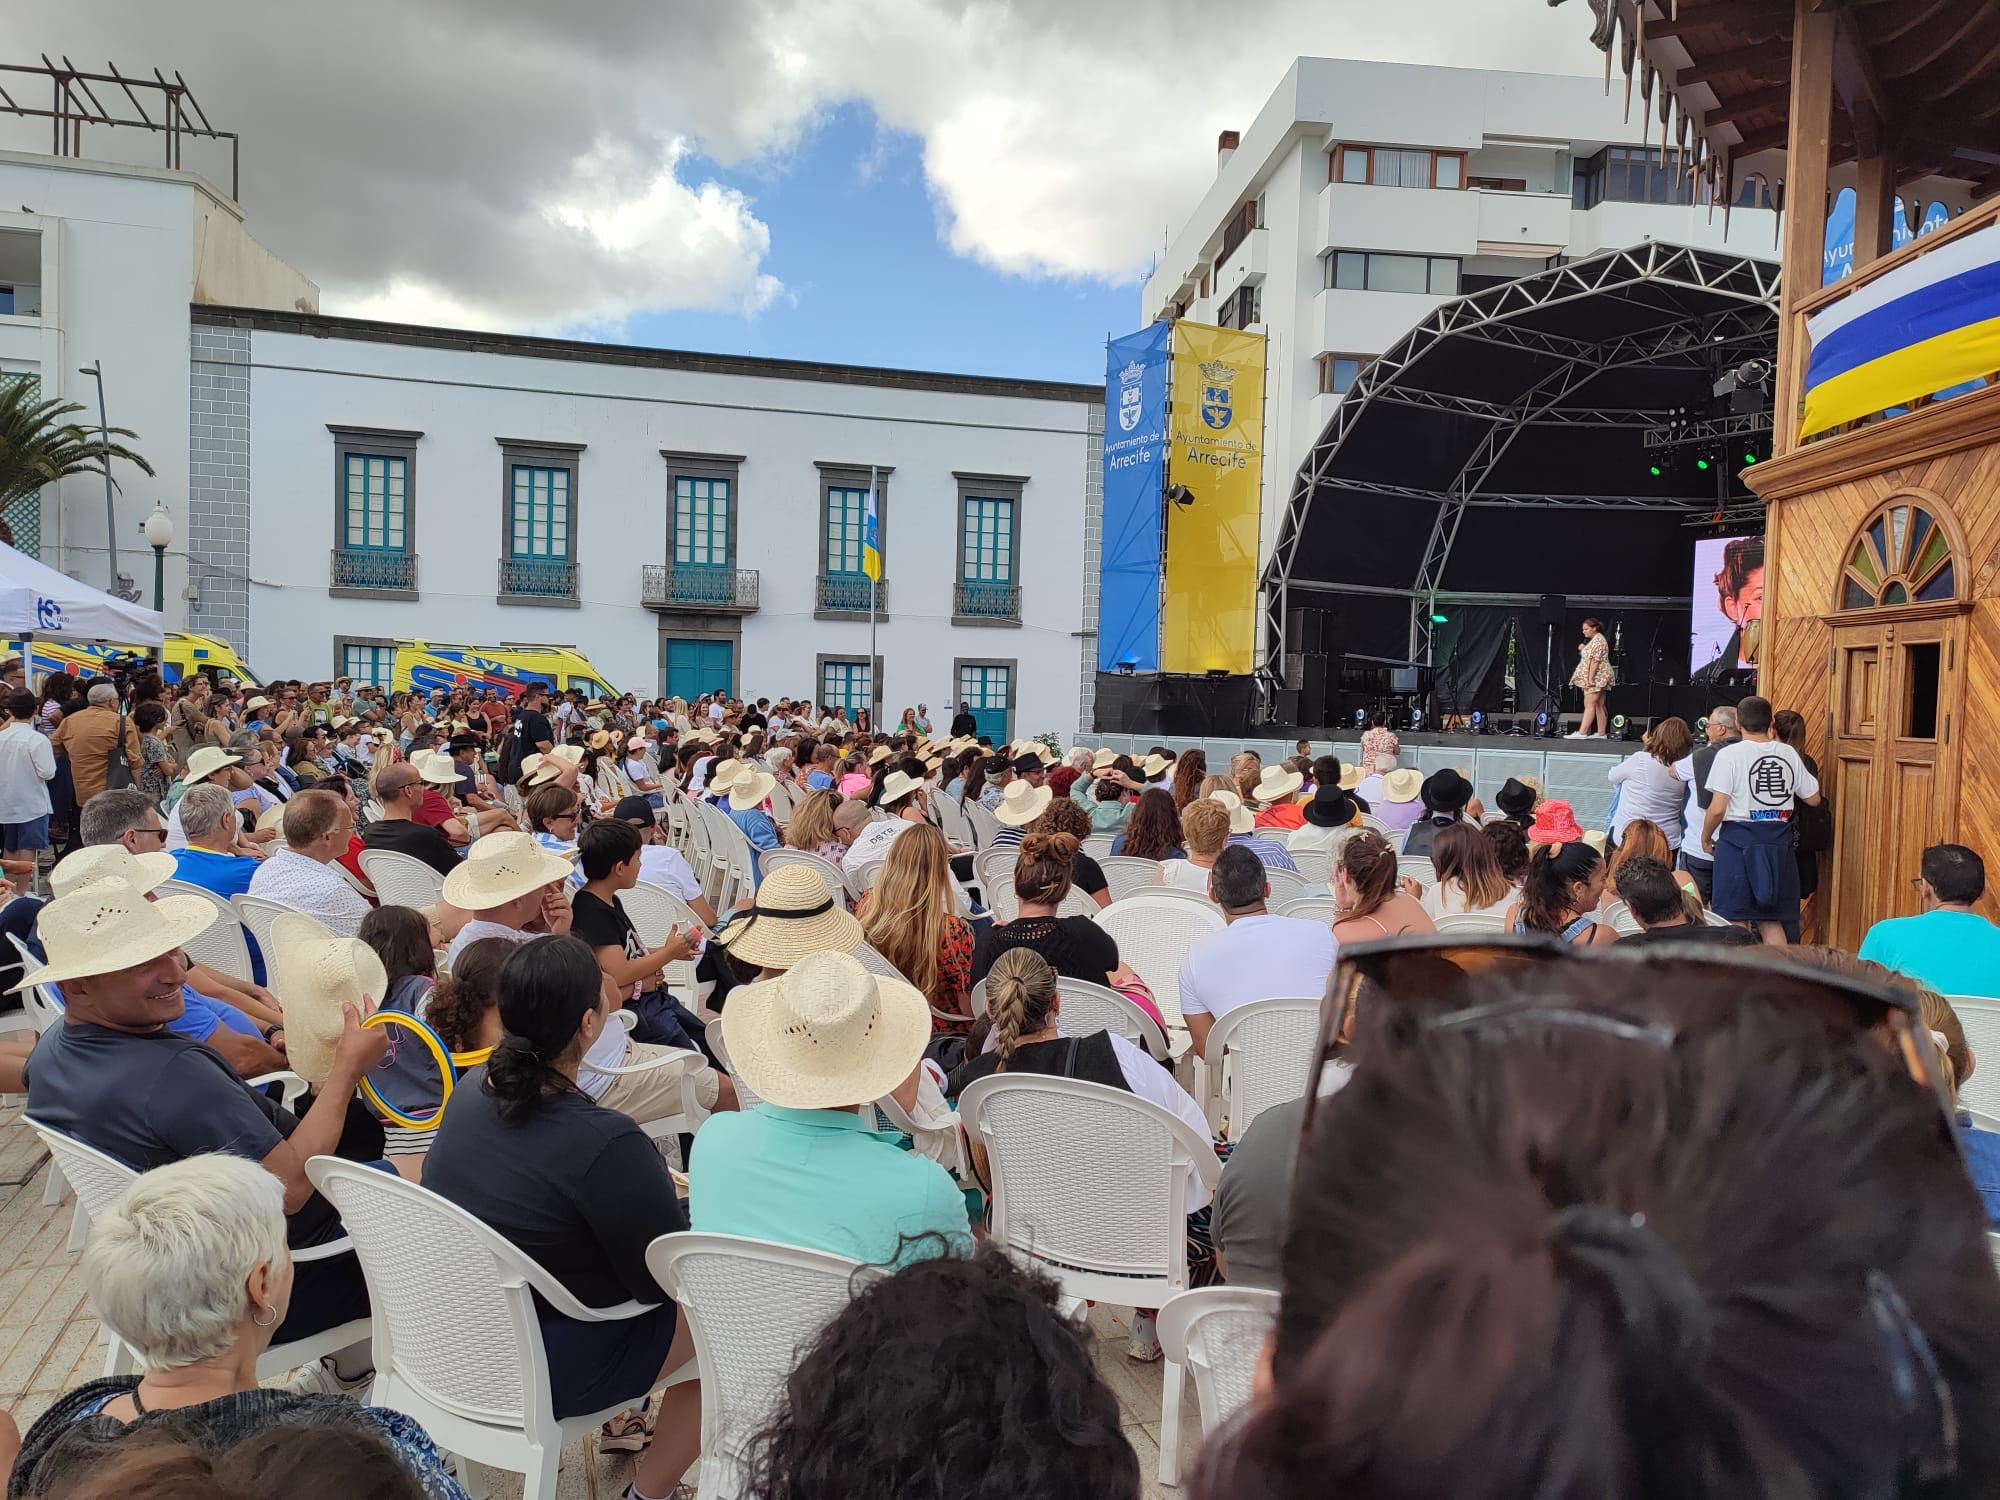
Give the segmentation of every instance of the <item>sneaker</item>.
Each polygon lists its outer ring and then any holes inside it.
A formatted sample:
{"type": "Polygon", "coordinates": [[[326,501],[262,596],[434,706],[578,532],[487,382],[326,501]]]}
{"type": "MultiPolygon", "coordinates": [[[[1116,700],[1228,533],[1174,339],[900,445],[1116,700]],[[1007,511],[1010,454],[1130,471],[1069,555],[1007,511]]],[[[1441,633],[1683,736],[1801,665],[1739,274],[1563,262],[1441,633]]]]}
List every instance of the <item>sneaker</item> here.
{"type": "Polygon", "coordinates": [[[1579,731],[1569,733],[1563,736],[1563,738],[1573,740],[1579,740],[1591,737],[1579,731]]]}
{"type": "Polygon", "coordinates": [[[1136,1362],[1147,1363],[1159,1361],[1163,1356],[1162,1346],[1157,1336],[1154,1314],[1142,1311],[1135,1314],[1126,1352],[1127,1358],[1136,1362]]]}
{"type": "Polygon", "coordinates": [[[649,1398],[637,1407],[628,1409],[615,1415],[603,1424],[600,1432],[599,1449],[604,1452],[640,1452],[646,1447],[652,1435],[655,1414],[649,1398]]]}
{"type": "Polygon", "coordinates": [[[306,1395],[311,1394],[344,1395],[360,1401],[375,1377],[373,1370],[352,1379],[344,1379],[337,1374],[332,1357],[328,1355],[317,1362],[300,1367],[292,1372],[282,1388],[295,1394],[306,1395]]]}

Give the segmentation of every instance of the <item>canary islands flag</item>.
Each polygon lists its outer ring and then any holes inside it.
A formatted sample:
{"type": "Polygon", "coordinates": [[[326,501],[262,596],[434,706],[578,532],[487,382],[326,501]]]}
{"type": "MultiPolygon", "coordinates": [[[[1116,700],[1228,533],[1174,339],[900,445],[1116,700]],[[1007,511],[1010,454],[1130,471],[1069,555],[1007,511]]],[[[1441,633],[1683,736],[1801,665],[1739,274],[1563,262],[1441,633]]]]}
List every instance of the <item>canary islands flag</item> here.
{"type": "Polygon", "coordinates": [[[2000,226],[1993,225],[1906,263],[1807,320],[1811,351],[1805,374],[1804,437],[2000,370],[2000,226]]]}
{"type": "Polygon", "coordinates": [[[862,555],[862,567],[865,574],[870,580],[879,582],[882,576],[882,564],[879,541],[876,494],[872,480],[866,499],[862,555]]]}

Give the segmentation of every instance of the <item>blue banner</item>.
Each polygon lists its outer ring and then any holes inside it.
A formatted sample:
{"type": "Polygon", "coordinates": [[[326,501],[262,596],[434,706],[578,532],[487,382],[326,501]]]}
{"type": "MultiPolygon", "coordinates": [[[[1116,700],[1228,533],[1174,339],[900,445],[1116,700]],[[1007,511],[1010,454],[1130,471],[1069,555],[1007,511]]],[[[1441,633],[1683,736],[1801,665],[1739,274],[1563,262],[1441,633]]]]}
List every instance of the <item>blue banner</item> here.
{"type": "MultiPolygon", "coordinates": [[[[1852,273],[1857,197],[1856,190],[1848,186],[1835,195],[1827,222],[1823,259],[1823,285],[1831,285],[1852,273]]],[[[1926,236],[1949,222],[1949,212],[1943,203],[1934,201],[1929,205],[1914,235],[1907,224],[1906,203],[1899,196],[1894,203],[1891,250],[1899,249],[1914,238],[1926,236]]]]}
{"type": "Polygon", "coordinates": [[[1105,419],[1098,656],[1098,670],[1109,672],[1128,665],[1134,671],[1157,672],[1160,667],[1160,612],[1163,563],[1161,513],[1164,474],[1169,323],[1160,322],[1140,332],[1108,342],[1105,419]]]}

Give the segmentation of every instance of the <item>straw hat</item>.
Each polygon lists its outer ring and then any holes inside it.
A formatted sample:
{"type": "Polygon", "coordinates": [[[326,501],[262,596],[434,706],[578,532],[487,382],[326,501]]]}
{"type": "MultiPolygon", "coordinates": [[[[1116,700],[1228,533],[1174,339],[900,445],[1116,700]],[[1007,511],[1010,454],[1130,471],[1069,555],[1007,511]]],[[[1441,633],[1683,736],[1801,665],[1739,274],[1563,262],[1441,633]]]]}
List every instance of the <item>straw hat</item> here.
{"type": "Polygon", "coordinates": [[[545,754],[530,755],[521,762],[522,774],[531,774],[531,786],[543,785],[558,778],[565,767],[580,767],[583,757],[583,747],[572,745],[560,745],[545,754]]]}
{"type": "Polygon", "coordinates": [[[1230,833],[1234,835],[1251,833],[1254,827],[1254,817],[1244,805],[1239,795],[1233,791],[1219,790],[1210,794],[1210,799],[1219,803],[1230,813],[1230,833]]]}
{"type": "Polygon", "coordinates": [[[872,766],[883,762],[889,759],[892,752],[888,745],[876,746],[869,756],[867,763],[872,766]]]}
{"type": "Polygon", "coordinates": [[[749,769],[743,762],[733,758],[716,761],[710,768],[706,783],[706,792],[718,796],[728,791],[739,777],[749,769]]]}
{"type": "Polygon", "coordinates": [[[1092,772],[1101,772],[1111,767],[1118,757],[1118,753],[1115,749],[1107,747],[1097,749],[1092,757],[1092,772]]]}
{"type": "Polygon", "coordinates": [[[435,753],[421,752],[409,759],[423,781],[437,785],[457,785],[460,779],[458,769],[448,753],[435,753]]]}
{"type": "Polygon", "coordinates": [[[883,782],[880,795],[877,800],[879,806],[886,807],[911,794],[922,786],[921,781],[908,775],[899,769],[889,773],[883,782]]]}
{"type": "Polygon", "coordinates": [[[599,729],[586,736],[586,744],[589,749],[600,753],[612,747],[613,737],[609,730],[599,729]]]}
{"type": "Polygon", "coordinates": [[[786,864],[771,869],[756,888],[752,919],[729,923],[716,938],[736,958],[759,967],[787,969],[808,955],[825,951],[848,953],[862,940],[862,925],[833,898],[818,873],[807,866],[786,864]]]}
{"type": "Polygon", "coordinates": [[[280,829],[287,803],[275,803],[260,814],[255,821],[255,830],[260,832],[272,829],[280,829]]]}
{"type": "Polygon", "coordinates": [[[1413,768],[1405,768],[1389,772],[1381,778],[1385,800],[1393,803],[1406,804],[1416,800],[1423,784],[1422,772],[1413,768]]]}
{"type": "Polygon", "coordinates": [[[553,882],[568,880],[572,865],[543,847],[527,832],[499,832],[482,837],[471,846],[461,864],[444,880],[443,899],[464,910],[481,911],[506,904],[553,882]]]}
{"type": "Polygon", "coordinates": [[[221,769],[241,763],[241,757],[230,754],[217,746],[201,746],[190,755],[182,778],[189,786],[198,783],[221,769]]]}
{"type": "Polygon", "coordinates": [[[1338,785],[1342,790],[1351,792],[1357,790],[1364,777],[1358,764],[1344,763],[1341,768],[1338,785]]]}
{"type": "MultiPolygon", "coordinates": [[[[1155,753],[1148,755],[1139,768],[1143,777],[1149,781],[1156,778],[1175,765],[1175,760],[1155,753]]],[[[1303,778],[1298,778],[1302,785],[1303,778]]]]}
{"type": "Polygon", "coordinates": [[[1303,785],[1305,779],[1301,773],[1286,770],[1282,765],[1274,765],[1263,770],[1254,794],[1256,801],[1267,805],[1281,802],[1297,793],[1303,785]]]}
{"type": "Polygon", "coordinates": [[[757,808],[770,797],[777,782],[773,774],[747,767],[729,786],[728,794],[729,806],[734,810],[743,811],[757,808]]]}
{"type": "Polygon", "coordinates": [[[723,1033],[732,1064],[757,1094],[776,1106],[801,1109],[855,1106],[884,1096],[908,1078],[931,1037],[931,1018],[923,994],[905,982],[872,974],[847,953],[825,952],[808,955],[781,977],[734,990],[722,1018],[723,1033]]]}
{"type": "Polygon", "coordinates": [[[79,847],[55,865],[48,877],[50,889],[54,897],[59,899],[95,881],[107,879],[124,879],[143,895],[176,875],[177,861],[173,854],[163,851],[134,854],[120,843],[79,847]]]}
{"type": "Polygon", "coordinates": [[[1042,762],[1044,766],[1054,764],[1059,758],[1055,752],[1046,744],[1038,740],[1023,741],[1023,748],[1029,752],[1035,754],[1042,762]]]}
{"type": "Polygon", "coordinates": [[[1035,787],[1025,781],[1017,780],[1006,786],[994,815],[999,822],[1008,826],[1025,827],[1041,816],[1053,800],[1053,790],[1047,786],[1035,787]]]}
{"type": "Polygon", "coordinates": [[[271,701],[268,697],[261,695],[256,695],[247,700],[244,706],[246,712],[253,711],[257,709],[270,706],[271,701]]]}
{"type": "Polygon", "coordinates": [[[298,912],[277,915],[270,927],[272,989],[283,1006],[287,1060],[293,1070],[310,1083],[323,1083],[331,1070],[332,1054],[343,1028],[342,1004],[351,1005],[363,1019],[385,998],[389,983],[382,961],[367,944],[355,938],[338,937],[313,918],[298,912]]]}
{"type": "Polygon", "coordinates": [[[46,905],[38,915],[38,931],[49,961],[22,975],[9,994],[39,984],[114,973],[152,961],[183,946],[213,923],[218,911],[212,902],[200,896],[167,896],[154,902],[127,880],[112,878],[89,883],[46,905]]]}

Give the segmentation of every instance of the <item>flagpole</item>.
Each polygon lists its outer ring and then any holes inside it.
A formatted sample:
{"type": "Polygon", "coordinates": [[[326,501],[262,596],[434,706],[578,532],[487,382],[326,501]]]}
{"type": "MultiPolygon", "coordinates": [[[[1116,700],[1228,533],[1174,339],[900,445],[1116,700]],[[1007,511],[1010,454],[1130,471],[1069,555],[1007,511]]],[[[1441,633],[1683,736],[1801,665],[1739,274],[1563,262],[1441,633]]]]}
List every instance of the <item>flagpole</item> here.
{"type": "MultiPolygon", "coordinates": [[[[870,639],[868,661],[870,676],[870,707],[871,729],[879,729],[880,703],[876,646],[878,576],[868,576],[870,639]]],[[[875,465],[871,464],[868,497],[869,514],[865,522],[872,527],[877,504],[876,497],[877,472],[875,465]]],[[[864,547],[875,547],[878,560],[877,574],[879,574],[879,540],[864,533],[864,547]]]]}

